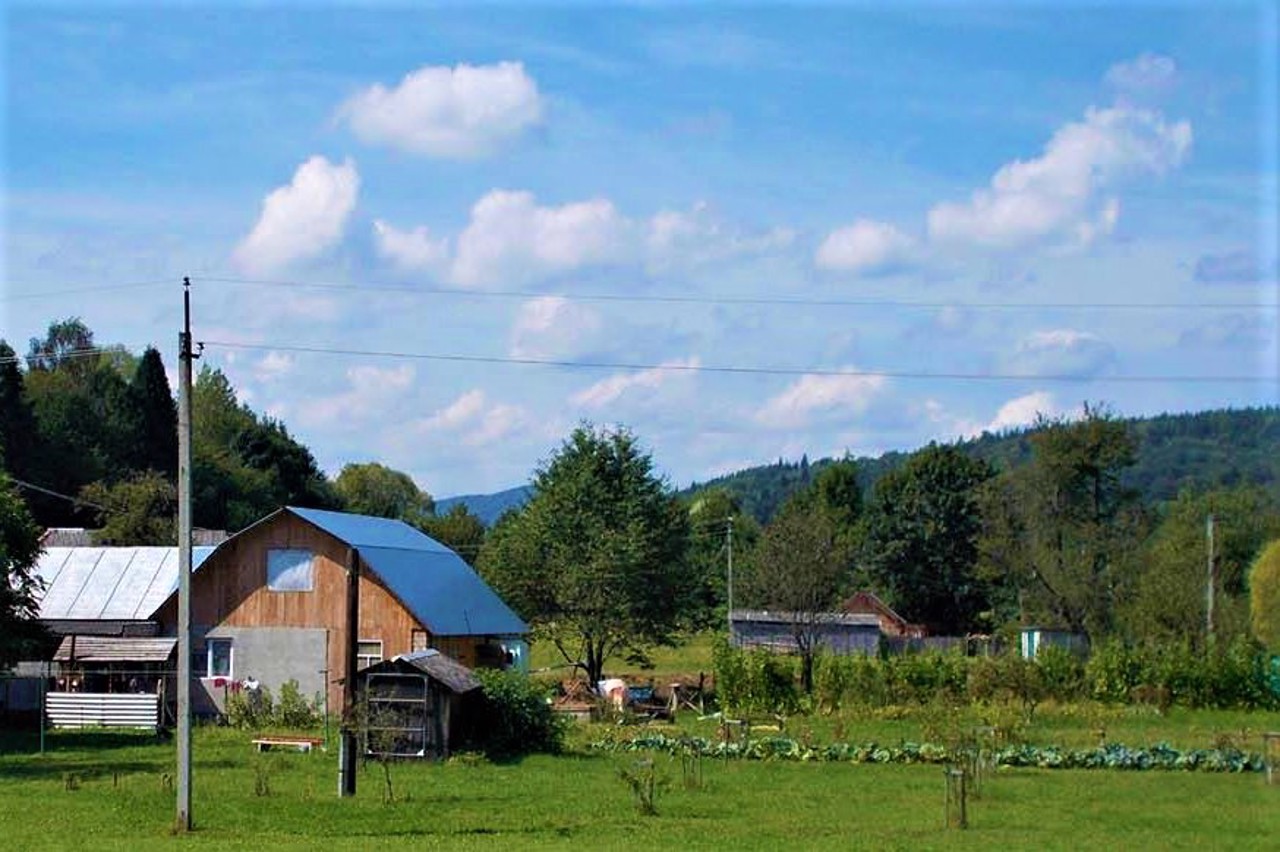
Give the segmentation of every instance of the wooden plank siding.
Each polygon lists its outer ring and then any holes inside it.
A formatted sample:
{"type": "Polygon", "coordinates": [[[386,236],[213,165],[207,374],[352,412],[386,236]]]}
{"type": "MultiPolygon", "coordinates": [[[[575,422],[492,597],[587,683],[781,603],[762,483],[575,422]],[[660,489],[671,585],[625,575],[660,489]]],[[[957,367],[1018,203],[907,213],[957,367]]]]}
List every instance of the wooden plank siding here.
{"type": "MultiPolygon", "coordinates": [[[[297,627],[326,629],[329,635],[327,661],[329,674],[328,697],[330,708],[341,707],[342,691],[336,681],[343,676],[344,660],[347,544],[295,516],[284,512],[229,540],[209,558],[193,576],[191,620],[197,643],[211,628],[297,627]],[[301,549],[313,554],[311,591],[272,591],[267,586],[267,552],[272,549],[301,549]]],[[[412,651],[415,632],[420,646],[425,631],[427,643],[467,665],[474,665],[481,637],[435,637],[362,563],[360,587],[359,640],[381,640],[383,660],[412,651]]],[[[171,600],[160,612],[161,625],[170,636],[176,629],[176,604],[171,600]]]]}

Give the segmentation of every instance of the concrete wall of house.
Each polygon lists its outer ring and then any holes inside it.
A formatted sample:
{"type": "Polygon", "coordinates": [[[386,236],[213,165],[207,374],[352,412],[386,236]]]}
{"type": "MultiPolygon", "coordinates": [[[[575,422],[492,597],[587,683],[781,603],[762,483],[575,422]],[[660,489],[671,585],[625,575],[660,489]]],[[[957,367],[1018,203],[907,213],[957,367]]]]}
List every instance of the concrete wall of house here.
{"type": "MultiPolygon", "coordinates": [[[[279,700],[281,686],[291,679],[297,681],[300,693],[309,700],[326,692],[326,680],[333,680],[327,673],[328,629],[296,627],[242,627],[219,625],[210,630],[197,644],[201,645],[209,639],[230,639],[232,643],[232,664],[231,681],[242,681],[252,677],[270,690],[273,698],[279,700]]],[[[197,707],[206,711],[225,712],[225,700],[231,691],[230,685],[219,686],[217,679],[201,678],[197,707]]],[[[330,705],[335,712],[339,707],[330,705]]]]}

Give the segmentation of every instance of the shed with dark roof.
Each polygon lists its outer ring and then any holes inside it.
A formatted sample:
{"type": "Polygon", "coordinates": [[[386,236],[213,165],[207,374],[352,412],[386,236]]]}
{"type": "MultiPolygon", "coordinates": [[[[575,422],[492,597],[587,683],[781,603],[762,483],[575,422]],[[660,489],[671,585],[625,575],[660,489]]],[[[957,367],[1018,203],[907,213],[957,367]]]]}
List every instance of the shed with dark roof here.
{"type": "Polygon", "coordinates": [[[469,668],[435,649],[428,649],[398,656],[363,669],[357,675],[357,692],[363,752],[379,756],[445,758],[460,734],[460,721],[466,718],[470,705],[479,700],[481,683],[469,668]]]}

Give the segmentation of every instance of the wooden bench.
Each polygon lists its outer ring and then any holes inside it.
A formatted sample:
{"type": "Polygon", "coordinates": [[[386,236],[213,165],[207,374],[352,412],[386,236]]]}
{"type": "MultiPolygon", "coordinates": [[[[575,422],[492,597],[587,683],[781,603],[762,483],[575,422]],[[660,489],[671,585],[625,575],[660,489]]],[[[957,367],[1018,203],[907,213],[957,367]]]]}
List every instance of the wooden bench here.
{"type": "Polygon", "coordinates": [[[264,752],[276,749],[290,749],[300,752],[309,753],[313,748],[322,744],[324,740],[308,737],[263,737],[254,739],[252,743],[258,752],[264,752]]]}

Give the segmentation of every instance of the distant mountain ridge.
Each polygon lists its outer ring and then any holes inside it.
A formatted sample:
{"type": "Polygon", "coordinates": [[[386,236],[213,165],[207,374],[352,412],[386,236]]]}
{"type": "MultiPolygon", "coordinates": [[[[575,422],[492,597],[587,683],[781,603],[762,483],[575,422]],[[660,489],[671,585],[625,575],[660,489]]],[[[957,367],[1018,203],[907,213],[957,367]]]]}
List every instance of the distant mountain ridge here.
{"type": "MultiPolygon", "coordinates": [[[[1256,408],[1227,409],[1126,419],[1139,441],[1137,463],[1126,472],[1125,483],[1139,491],[1145,502],[1158,503],[1172,499],[1184,488],[1200,490],[1251,483],[1280,493],[1280,406],[1256,408]]],[[[701,483],[696,482],[679,492],[684,497],[710,487],[722,487],[734,494],[745,512],[766,523],[790,496],[807,485],[832,458],[810,462],[806,455],[798,462],[784,461],[748,468],[701,483]]],[[[1003,470],[1030,461],[1032,427],[996,434],[989,433],[957,444],[964,451],[1003,470]]],[[[533,489],[526,485],[487,495],[468,495],[437,500],[437,513],[444,514],[454,503],[463,503],[489,526],[505,511],[524,505],[533,489]]],[[[880,477],[906,462],[913,452],[892,451],[877,457],[856,457],[862,489],[869,494],[880,477]]]]}
{"type": "Polygon", "coordinates": [[[463,504],[487,526],[492,526],[507,510],[523,506],[532,492],[532,487],[528,485],[515,487],[491,494],[455,496],[436,500],[436,514],[445,515],[455,504],[463,504]]]}

